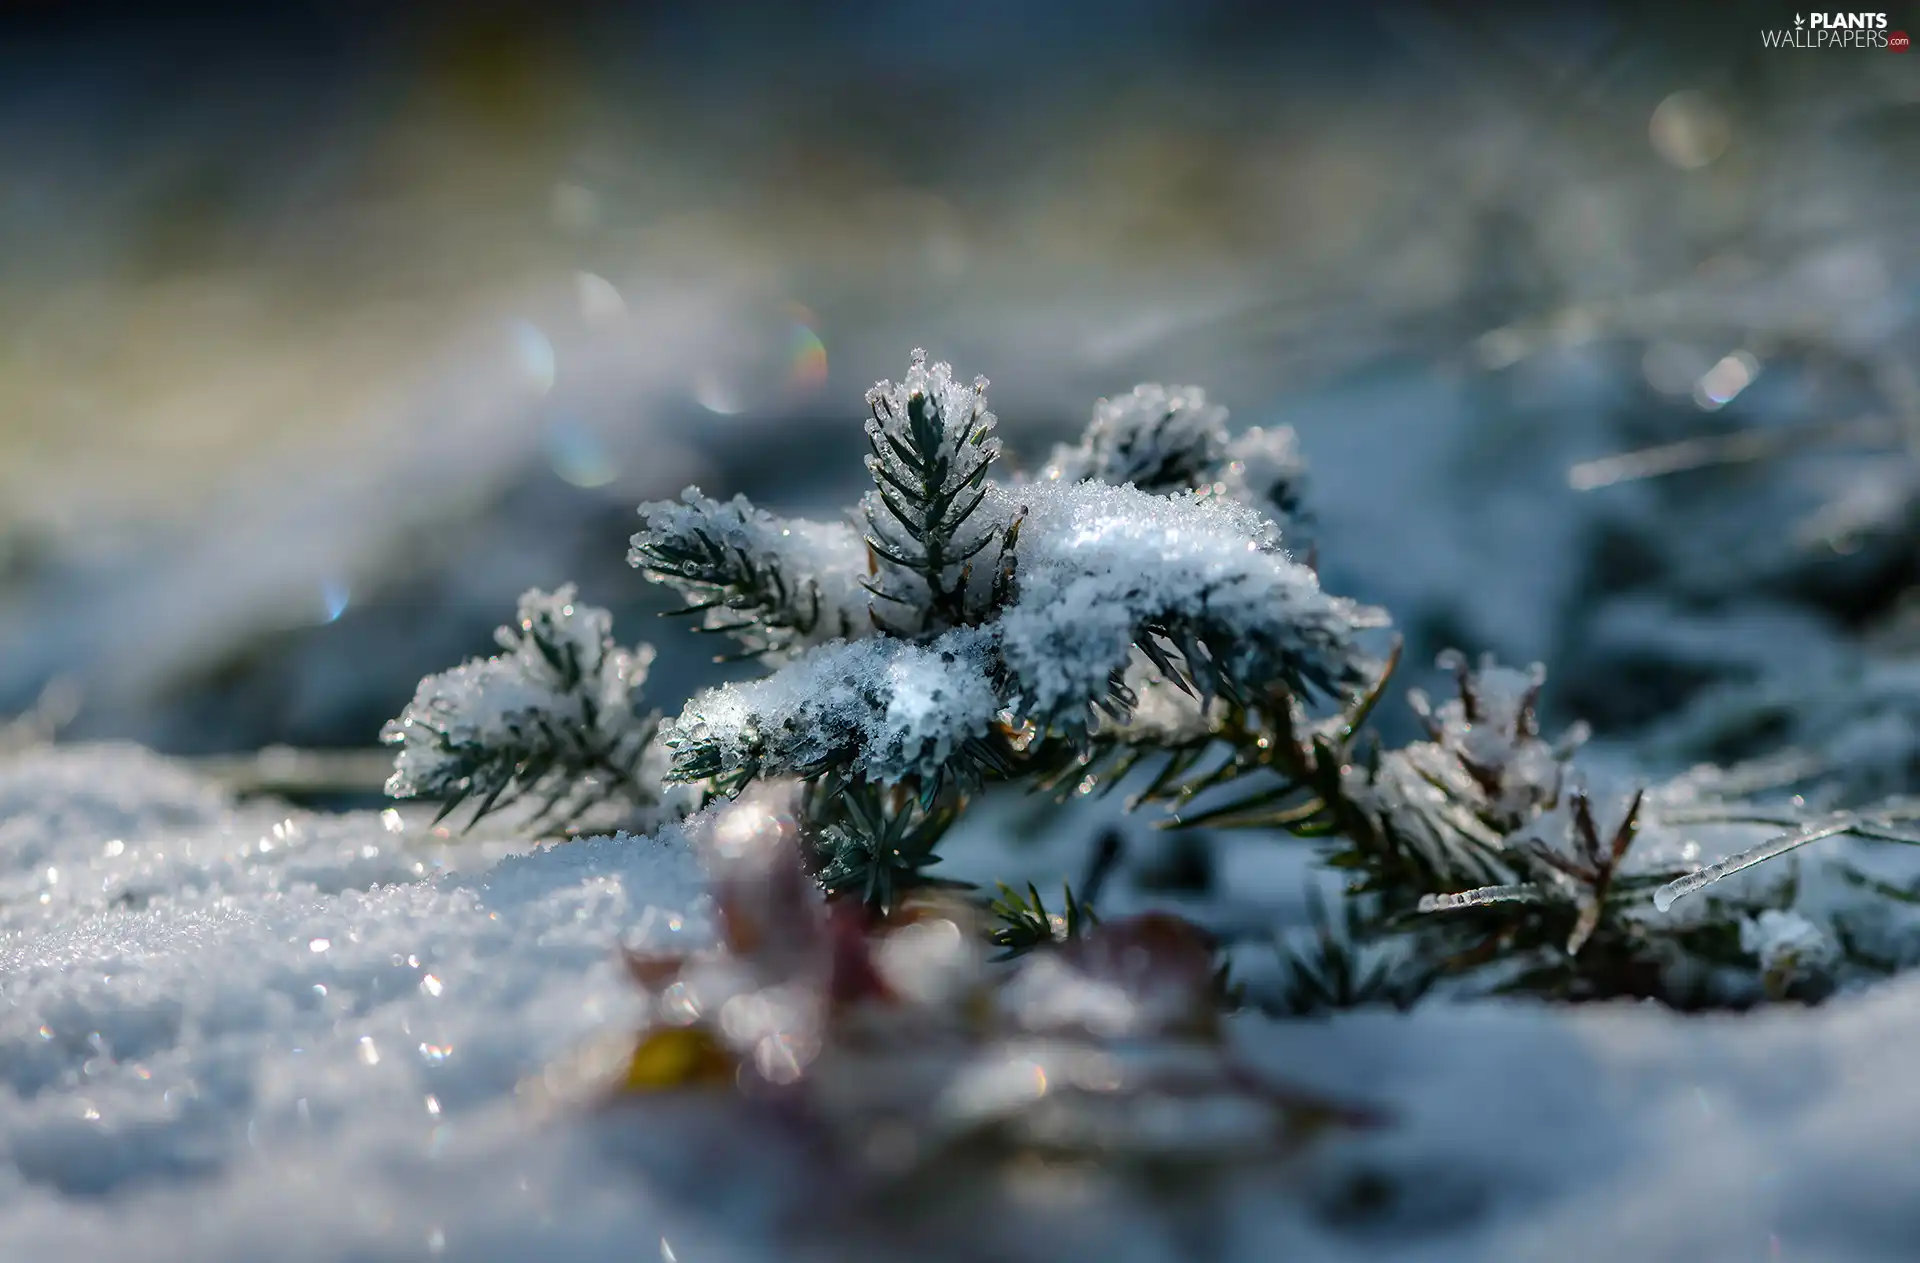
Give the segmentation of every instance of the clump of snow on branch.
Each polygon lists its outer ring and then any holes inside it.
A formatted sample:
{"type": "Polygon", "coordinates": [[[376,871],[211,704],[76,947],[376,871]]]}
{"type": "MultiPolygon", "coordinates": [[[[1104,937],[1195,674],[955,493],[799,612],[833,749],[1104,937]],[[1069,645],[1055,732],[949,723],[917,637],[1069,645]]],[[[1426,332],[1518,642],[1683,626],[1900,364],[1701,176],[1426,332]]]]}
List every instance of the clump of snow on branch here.
{"type": "MultiPolygon", "coordinates": [[[[1523,673],[1484,657],[1476,670],[1462,655],[1449,651],[1437,663],[1455,673],[1456,695],[1436,704],[1418,689],[1407,699],[1427,730],[1427,740],[1384,752],[1373,767],[1350,763],[1342,772],[1343,791],[1417,866],[1426,879],[1447,889],[1434,892],[1437,906],[1468,906],[1481,900],[1463,898],[1457,887],[1502,887],[1514,874],[1504,854],[1509,839],[1526,830],[1560,832],[1573,822],[1553,816],[1565,812],[1569,762],[1587,734],[1578,724],[1554,743],[1541,736],[1535,707],[1546,675],[1538,665],[1523,673]]],[[[1531,887],[1515,887],[1531,900],[1544,892],[1531,887]]]]}
{"type": "Polygon", "coordinates": [[[1322,592],[1312,571],[1285,556],[1275,524],[1245,504],[1187,492],[1165,498],[1132,487],[1044,482],[1006,488],[983,483],[981,500],[1019,523],[1005,604],[917,649],[894,637],[819,648],[757,683],[724,686],[694,699],[667,733],[676,779],[783,773],[813,774],[840,765],[885,780],[934,773],[971,738],[981,737],[1002,710],[1044,725],[1084,725],[1089,707],[1106,702],[1141,646],[1151,644],[1164,664],[1179,656],[1183,673],[1208,694],[1230,689],[1235,681],[1284,682],[1299,693],[1334,692],[1363,678],[1368,664],[1357,643],[1358,632],[1385,624],[1382,613],[1322,592]]]}
{"type": "Polygon", "coordinates": [[[1827,932],[1800,913],[1789,910],[1768,909],[1742,922],[1740,930],[1741,949],[1754,956],[1771,984],[1777,985],[1797,976],[1824,974],[1838,963],[1840,954],[1838,946],[1827,932]]]}
{"type": "Polygon", "coordinates": [[[1155,495],[1192,491],[1231,499],[1256,507],[1284,522],[1298,518],[1306,482],[1306,466],[1290,428],[1252,429],[1237,437],[1229,437],[1226,408],[1210,402],[1200,387],[1144,383],[1125,394],[1098,401],[1089,424],[1076,444],[1057,446],[1040,476],[1042,480],[1068,483],[1091,480],[1112,485],[1131,485],[1155,495]]]}
{"type": "Polygon", "coordinates": [[[989,680],[986,636],[972,629],[958,629],[925,646],[888,637],[824,646],[762,680],[723,686],[695,697],[662,737],[673,758],[672,775],[680,780],[779,773],[810,774],[843,764],[883,782],[936,772],[967,738],[982,735],[1001,706],[989,680]]]}
{"type": "Polygon", "coordinates": [[[567,805],[576,810],[619,799],[636,808],[654,805],[649,750],[659,716],[641,711],[642,690],[654,653],[649,645],[630,650],[614,645],[609,612],[577,602],[571,584],[551,593],[531,590],[520,599],[516,622],[495,632],[503,652],[423,679],[407,711],[383,729],[382,741],[398,747],[395,769],[385,788],[393,798],[443,798],[448,812],[471,798],[478,801],[477,816],[531,794],[543,798],[542,815],[567,805]]]}
{"type": "Polygon", "coordinates": [[[643,529],[633,537],[629,561],[652,580],[674,588],[687,600],[686,612],[700,614],[702,630],[731,634],[749,654],[783,655],[807,646],[857,636],[870,630],[867,595],[859,583],[866,557],[863,541],[852,525],[781,518],[754,507],[743,495],[722,503],[688,487],[680,499],[641,505],[643,529]]]}
{"type": "Polygon", "coordinates": [[[1197,679],[1280,681],[1301,694],[1316,689],[1331,692],[1361,679],[1367,662],[1356,645],[1356,632],[1386,624],[1384,613],[1323,592],[1313,572],[1284,555],[1275,525],[1245,505],[1187,494],[1161,498],[1129,486],[1043,483],[1018,489],[1028,511],[1017,556],[1018,599],[1001,620],[1002,651],[1032,713],[1050,719],[1103,697],[1111,676],[1127,667],[1132,647],[1150,634],[1175,645],[1197,679]]]}
{"type": "Polygon", "coordinates": [[[1435,707],[1422,691],[1414,690],[1408,699],[1428,730],[1431,745],[1423,769],[1439,771],[1463,793],[1483,801],[1485,813],[1499,828],[1516,829],[1542,809],[1559,803],[1567,758],[1587,737],[1585,725],[1577,725],[1554,744],[1541,738],[1536,708],[1547,673],[1538,663],[1525,671],[1500,665],[1487,654],[1475,670],[1458,651],[1442,654],[1437,665],[1456,673],[1457,693],[1435,707]]]}

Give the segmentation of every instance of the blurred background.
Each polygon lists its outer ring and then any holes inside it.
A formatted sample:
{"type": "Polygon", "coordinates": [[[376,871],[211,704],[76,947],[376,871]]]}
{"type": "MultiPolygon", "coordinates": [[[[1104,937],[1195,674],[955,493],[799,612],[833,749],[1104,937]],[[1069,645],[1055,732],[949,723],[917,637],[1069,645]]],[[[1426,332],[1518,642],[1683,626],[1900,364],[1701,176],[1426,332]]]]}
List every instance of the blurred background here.
{"type": "Polygon", "coordinates": [[[43,2],[5,7],[0,67],[0,714],[203,757],[272,746],[365,749],[423,675],[481,651],[521,590],[570,580],[662,650],[652,695],[669,711],[716,671],[623,560],[636,504],[693,483],[780,509],[834,513],[862,485],[861,393],[919,347],[990,379],[1006,442],[1029,465],[1083,424],[1093,400],[1147,378],[1202,384],[1244,424],[1293,424],[1313,469],[1314,544],[1328,586],[1392,609],[1423,668],[1443,645],[1551,664],[1556,707],[1616,734],[1663,733],[1675,758],[1731,757],[1804,732],[1808,680],[1849,721],[1879,705],[1896,777],[1912,770],[1920,684],[1907,669],[1920,497],[1920,57],[1762,48],[1786,7],[1577,3],[1473,18],[1439,5],[1250,6],[1205,0],[679,5],[297,3],[220,9],[43,2]]]}

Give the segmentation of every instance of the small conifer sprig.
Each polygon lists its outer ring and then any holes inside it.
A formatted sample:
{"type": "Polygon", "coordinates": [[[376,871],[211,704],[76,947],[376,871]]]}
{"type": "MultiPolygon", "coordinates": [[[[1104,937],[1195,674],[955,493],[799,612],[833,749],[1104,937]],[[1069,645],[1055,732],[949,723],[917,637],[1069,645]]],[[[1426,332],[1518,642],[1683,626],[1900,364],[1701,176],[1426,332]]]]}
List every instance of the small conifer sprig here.
{"type": "MultiPolygon", "coordinates": [[[[1741,948],[1740,925],[1793,901],[1792,883],[1712,904],[1693,917],[1660,918],[1652,896],[1692,871],[1674,857],[1641,861],[1632,852],[1646,825],[1645,791],[1628,796],[1603,826],[1593,798],[1579,787],[1572,761],[1586,735],[1580,725],[1553,742],[1542,736],[1536,712],[1545,676],[1445,654],[1440,663],[1455,675],[1456,695],[1436,705],[1416,690],[1408,698],[1427,729],[1427,739],[1390,751],[1368,742],[1366,725],[1399,661],[1397,652],[1331,716],[1315,721],[1290,691],[1191,705],[1177,720],[1103,727],[1079,756],[1045,770],[1042,783],[1057,787],[1138,784],[1133,804],[1165,803],[1169,828],[1273,829],[1325,842],[1324,861],[1351,877],[1341,950],[1411,935],[1410,955],[1438,963],[1433,976],[1458,986],[1580,999],[1619,995],[1652,996],[1686,1006],[1726,1003],[1749,994],[1727,978],[1753,975],[1754,957],[1741,948]]],[[[1675,822],[1755,822],[1751,808],[1703,783],[1659,796],[1685,802],[1675,822]]],[[[1347,996],[1336,986],[1316,998],[1312,968],[1290,974],[1293,1000],[1334,1007],[1370,1001],[1371,986],[1347,996]]]]}
{"type": "MultiPolygon", "coordinates": [[[[1385,620],[1379,612],[1322,592],[1312,572],[1286,555],[1273,518],[1208,486],[1165,495],[1096,481],[1001,483],[990,476],[1000,451],[981,379],[969,388],[916,352],[901,383],[882,382],[868,395],[871,490],[859,509],[866,525],[868,614],[873,635],[809,649],[762,680],[714,690],[693,699],[665,733],[674,778],[736,791],[761,775],[790,775],[907,785],[929,805],[949,784],[970,790],[989,778],[1020,778],[1038,746],[1083,740],[1096,712],[1125,717],[1139,699],[1129,669],[1149,671],[1208,698],[1275,686],[1302,696],[1331,694],[1365,677],[1369,668],[1358,637],[1385,620]]],[[[1215,413],[1201,410],[1198,422],[1132,428],[1125,456],[1143,469],[1185,469],[1210,478],[1227,453],[1215,413]]],[[[684,522],[684,514],[649,504],[634,556],[655,573],[670,542],[660,524],[684,522]]],[[[1104,407],[1082,446],[1105,453],[1125,418],[1104,407]]],[[[1159,412],[1185,418],[1190,399],[1159,412]]]]}
{"type": "MultiPolygon", "coordinates": [[[[1546,738],[1537,710],[1546,675],[1446,655],[1455,694],[1437,703],[1412,693],[1425,739],[1382,750],[1369,725],[1400,658],[1367,651],[1385,614],[1328,592],[1297,558],[1304,472],[1287,430],[1228,435],[1223,414],[1198,388],[1146,386],[1099,404],[1084,434],[1030,481],[1005,472],[984,378],[969,385],[916,351],[901,382],[881,382],[867,395],[870,490],[843,522],[811,523],[700,495],[643,506],[629,561],[687,598],[684,610],[768,664],[768,675],[700,693],[667,725],[638,709],[649,651],[615,648],[606,612],[575,605],[572,591],[528,595],[498,654],[429,679],[385,738],[400,747],[391,792],[475,804],[474,818],[532,797],[536,824],[564,823],[617,801],[631,811],[655,810],[654,780],[731,798],[767,777],[803,781],[798,827],[806,869],[829,896],[884,919],[932,888],[962,885],[935,876],[942,844],[976,792],[993,780],[1059,790],[1133,785],[1135,803],[1166,804],[1171,828],[1256,829],[1320,840],[1326,864],[1349,877],[1349,902],[1321,919],[1317,953],[1290,957],[1288,1011],[1411,1001],[1431,984],[1581,999],[1638,994],[1685,1005],[1727,1003],[1792,986],[1817,993],[1819,970],[1880,968],[1846,935],[1826,954],[1804,933],[1780,948],[1794,883],[1695,901],[1688,916],[1663,916],[1672,900],[1762,861],[1838,832],[1910,843],[1917,812],[1897,805],[1812,820],[1763,811],[1700,779],[1614,796],[1589,793],[1574,765],[1585,729],[1546,738]],[[1698,868],[1670,844],[1673,828],[1702,820],[1786,829],[1762,847],[1698,868]],[[1361,964],[1363,953],[1398,939],[1424,967],[1417,977],[1361,964]]],[[[1050,910],[1035,889],[987,900],[991,942],[1010,955],[1069,945],[1092,924],[1095,878],[1050,910]]]]}
{"type": "Polygon", "coordinates": [[[471,802],[469,827],[496,810],[528,800],[537,804],[526,826],[533,831],[562,826],[600,809],[618,808],[626,822],[650,826],[661,803],[658,762],[651,753],[660,715],[641,710],[642,691],[654,652],[648,645],[630,651],[613,644],[609,612],[579,603],[570,584],[553,593],[530,591],[521,598],[515,622],[495,632],[502,652],[423,679],[407,711],[383,729],[382,742],[398,747],[395,769],[385,788],[392,798],[439,798],[438,822],[471,802]]]}
{"type": "Polygon", "coordinates": [[[990,933],[990,942],[1003,950],[997,959],[1009,960],[1040,947],[1071,941],[1080,938],[1099,922],[1092,908],[1076,897],[1071,887],[1063,884],[1059,912],[1050,911],[1037,888],[1030,883],[1023,893],[1001,882],[998,897],[989,903],[988,913],[995,923],[990,933]]]}
{"type": "Polygon", "coordinates": [[[846,783],[830,777],[807,787],[801,812],[807,827],[801,837],[808,869],[829,897],[851,895],[884,917],[910,892],[934,889],[968,890],[968,883],[942,878],[927,871],[942,860],[935,848],[958,816],[958,802],[950,795],[931,805],[923,805],[898,787],[881,786],[862,779],[846,783]]]}
{"type": "Polygon", "coordinates": [[[1071,482],[1092,480],[1113,485],[1131,485],[1159,496],[1188,492],[1229,497],[1265,511],[1297,537],[1305,524],[1306,466],[1291,430],[1253,428],[1230,438],[1225,407],[1209,402],[1202,388],[1143,383],[1127,393],[1097,402],[1090,423],[1077,443],[1057,447],[1039,476],[1045,480],[1071,482]]]}
{"type": "Polygon", "coordinates": [[[698,630],[728,634],[742,645],[742,657],[785,654],[805,646],[854,636],[866,628],[849,575],[861,560],[861,541],[851,526],[782,519],[758,509],[743,497],[720,503],[689,487],[679,501],[643,505],[644,529],[633,538],[629,561],[652,581],[676,588],[688,603],[674,614],[702,616],[698,630]]]}
{"type": "Polygon", "coordinates": [[[970,387],[955,381],[947,363],[927,364],[924,351],[916,350],[901,383],[881,382],[868,393],[867,468],[875,485],[860,505],[874,574],[864,584],[878,601],[870,612],[875,626],[894,636],[924,637],[979,620],[993,600],[991,577],[977,559],[1015,526],[979,513],[991,494],[987,475],[1000,453],[994,414],[985,407],[986,377],[976,377],[970,387]]]}
{"type": "Polygon", "coordinates": [[[1286,1016],[1312,1016],[1332,1011],[1388,1006],[1404,1011],[1412,1007],[1433,985],[1438,975],[1436,968],[1390,943],[1377,945],[1379,920],[1368,896],[1344,897],[1330,904],[1317,886],[1307,887],[1310,934],[1302,941],[1281,940],[1276,944],[1285,973],[1278,995],[1269,1007],[1286,1016]]]}

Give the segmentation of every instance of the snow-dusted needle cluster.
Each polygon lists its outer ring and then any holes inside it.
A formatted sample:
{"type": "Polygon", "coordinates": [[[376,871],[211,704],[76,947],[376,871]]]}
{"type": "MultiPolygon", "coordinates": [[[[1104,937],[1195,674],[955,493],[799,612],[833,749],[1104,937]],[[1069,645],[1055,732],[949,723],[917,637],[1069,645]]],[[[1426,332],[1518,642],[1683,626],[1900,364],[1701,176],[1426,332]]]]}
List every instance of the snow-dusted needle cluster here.
{"type": "MultiPolygon", "coordinates": [[[[937,782],[956,757],[994,763],[995,733],[1010,725],[1078,733],[1096,706],[1125,710],[1132,692],[1121,679],[1137,646],[1159,657],[1206,694],[1282,685],[1297,692],[1332,694],[1365,678],[1360,633],[1386,622],[1379,612],[1322,592],[1312,571],[1285,553],[1278,524],[1253,505],[1212,490],[1234,460],[1221,429],[1225,410],[1206,407],[1200,391],[1142,387],[1120,404],[1102,402],[1078,454],[1061,454],[1045,480],[1003,483],[988,476],[999,449],[982,379],[969,388],[917,353],[902,383],[880,383],[869,396],[872,489],[861,505],[871,576],[851,575],[852,549],[837,550],[840,572],[817,550],[801,584],[842,594],[864,581],[867,610],[842,618],[872,630],[868,641],[822,646],[754,684],[730,685],[695,698],[665,733],[676,778],[744,780],[763,774],[815,774],[839,768],[883,782],[937,782]]],[[[636,558],[688,553],[687,517],[647,505],[636,558]]]]}
{"type": "Polygon", "coordinates": [[[521,598],[515,622],[495,632],[502,652],[423,679],[407,711],[383,729],[382,740],[399,748],[386,791],[395,798],[432,797],[444,800],[443,816],[473,799],[478,817],[528,796],[541,800],[535,824],[555,813],[574,816],[615,801],[633,810],[654,806],[657,769],[649,767],[648,751],[659,724],[658,714],[641,710],[642,691],[655,650],[645,645],[629,651],[614,644],[608,611],[577,602],[575,589],[570,584],[551,594],[532,590],[521,598]]]}

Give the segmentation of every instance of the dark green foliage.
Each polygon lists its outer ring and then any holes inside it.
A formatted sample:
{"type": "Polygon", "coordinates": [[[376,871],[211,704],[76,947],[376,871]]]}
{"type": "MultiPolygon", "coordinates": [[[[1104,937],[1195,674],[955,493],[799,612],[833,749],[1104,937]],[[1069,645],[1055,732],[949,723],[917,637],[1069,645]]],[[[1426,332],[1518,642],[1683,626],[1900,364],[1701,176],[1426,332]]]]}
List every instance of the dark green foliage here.
{"type": "Polygon", "coordinates": [[[789,524],[756,509],[741,496],[723,504],[691,493],[681,501],[641,506],[645,528],[633,537],[628,560],[652,581],[674,587],[688,603],[670,614],[700,616],[696,631],[727,634],[742,642],[741,658],[788,651],[800,644],[851,635],[854,630],[845,611],[824,599],[819,578],[806,572],[787,547],[789,524]]]}
{"type": "Polygon", "coordinates": [[[1305,947],[1276,942],[1286,975],[1273,1009],[1288,1016],[1307,1016],[1333,1011],[1385,1006],[1405,1011],[1420,999],[1438,979],[1437,967],[1404,950],[1405,941],[1389,942],[1368,961],[1366,948],[1392,934],[1378,919],[1377,902],[1363,896],[1344,899],[1330,906],[1315,885],[1307,889],[1313,942],[1305,947]]]}
{"type": "MultiPolygon", "coordinates": [[[[438,825],[467,805],[473,808],[462,830],[470,829],[497,810],[513,807],[525,800],[538,799],[538,805],[524,827],[536,837],[550,830],[564,830],[585,814],[619,801],[642,806],[653,804],[655,796],[630,768],[621,767],[614,752],[596,743],[579,739],[575,730],[555,724],[548,715],[531,715],[512,727],[510,740],[481,743],[446,741],[442,747],[456,768],[444,786],[444,799],[432,822],[438,825]]],[[[644,739],[651,739],[655,720],[644,729],[644,739]]]]}
{"type": "Polygon", "coordinates": [[[567,828],[589,813],[614,806],[631,815],[658,804],[654,780],[641,766],[659,722],[657,714],[639,711],[640,691],[652,651],[629,652],[612,644],[606,611],[576,604],[571,587],[552,594],[531,592],[521,599],[517,621],[495,634],[503,653],[423,680],[413,703],[382,734],[385,743],[401,747],[388,794],[441,800],[435,823],[469,807],[468,828],[497,810],[525,802],[537,803],[525,827],[536,833],[567,828]]]}
{"type": "Polygon", "coordinates": [[[969,884],[933,876],[927,870],[941,861],[934,848],[958,815],[956,802],[950,797],[926,806],[900,788],[830,778],[811,787],[806,797],[802,834],[810,869],[829,897],[854,896],[884,916],[906,895],[925,888],[965,889],[969,884]]]}
{"type": "Polygon", "coordinates": [[[987,549],[999,540],[1002,562],[1009,558],[1018,523],[986,522],[976,516],[989,495],[988,474],[999,453],[992,413],[984,409],[982,380],[971,392],[951,382],[942,364],[927,370],[919,352],[903,385],[870,393],[867,432],[871,452],[866,463],[876,485],[865,501],[866,538],[876,571],[865,586],[879,602],[872,615],[877,626],[892,635],[920,637],[978,620],[983,605],[973,594],[975,570],[987,549]]]}
{"type": "Polygon", "coordinates": [[[1036,887],[1029,884],[1025,894],[1003,883],[998,886],[1000,895],[989,904],[988,911],[994,922],[989,941],[1002,949],[1000,960],[1011,959],[1039,947],[1078,938],[1098,921],[1092,909],[1076,898],[1070,886],[1063,883],[1061,912],[1050,912],[1036,887]]]}

